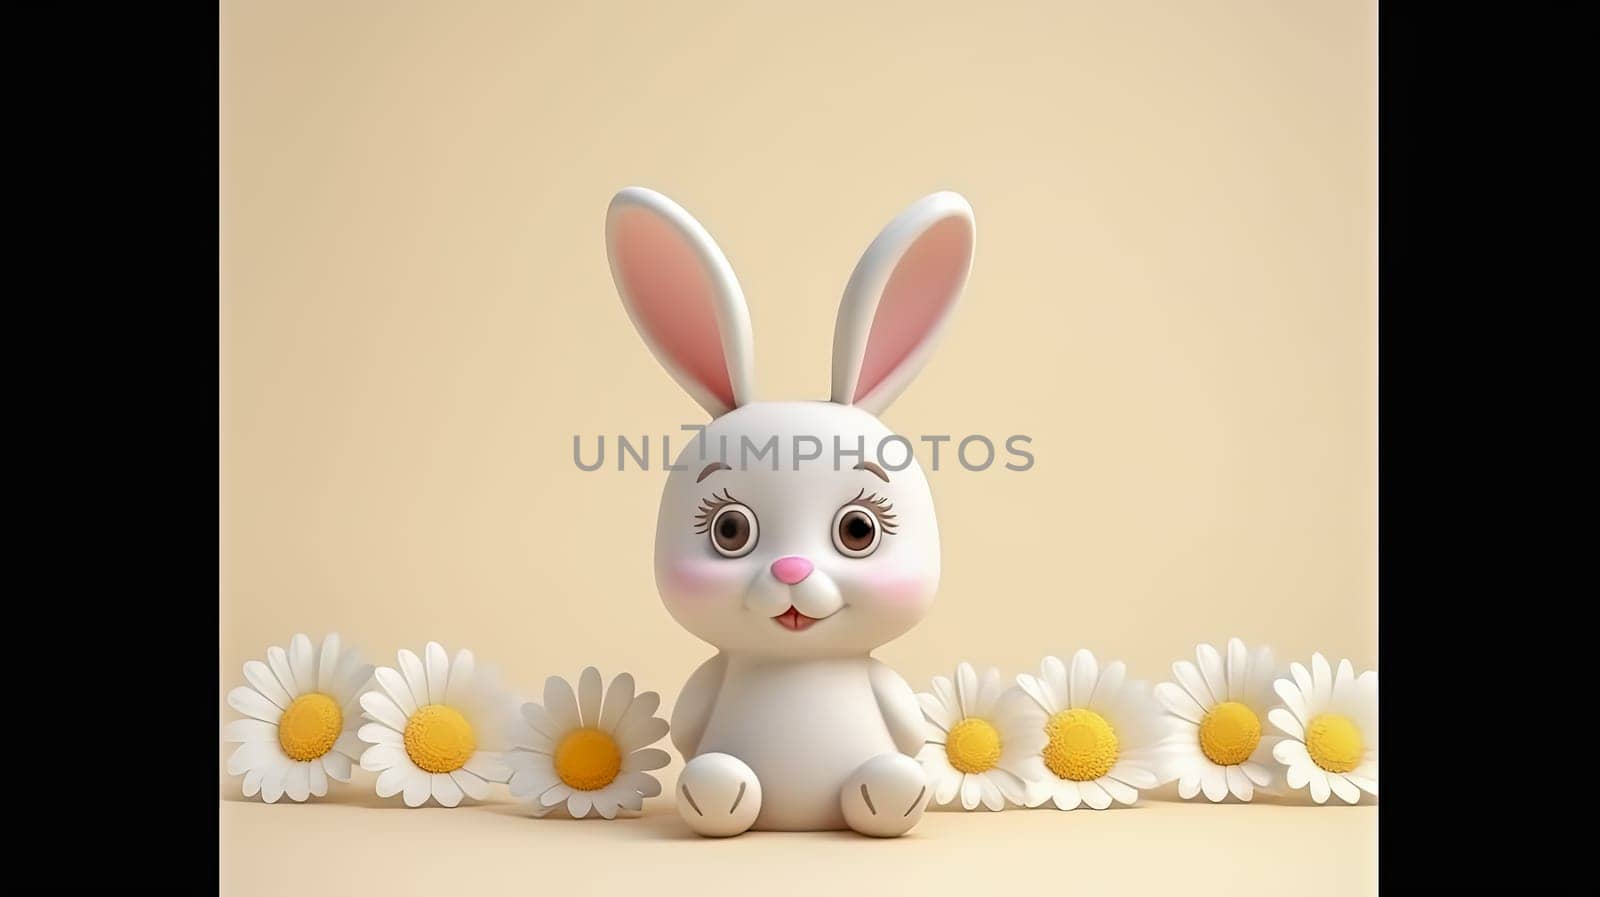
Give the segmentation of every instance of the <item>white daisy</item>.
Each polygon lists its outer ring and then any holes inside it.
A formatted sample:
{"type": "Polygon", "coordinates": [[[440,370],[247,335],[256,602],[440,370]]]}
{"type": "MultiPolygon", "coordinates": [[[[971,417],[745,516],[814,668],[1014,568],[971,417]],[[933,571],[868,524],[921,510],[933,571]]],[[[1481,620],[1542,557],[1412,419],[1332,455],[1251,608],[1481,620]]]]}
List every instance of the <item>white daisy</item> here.
{"type": "Polygon", "coordinates": [[[959,663],[954,680],[938,675],[932,679],[933,693],[918,693],[917,697],[929,726],[926,744],[917,755],[928,775],[934,805],[950,805],[959,794],[962,807],[970,812],[980,804],[992,811],[1002,810],[1008,802],[1023,806],[1027,797],[1027,782],[1045,772],[1039,754],[1047,739],[1028,699],[1018,689],[1005,687],[998,669],[990,666],[980,677],[970,663],[959,663]]]}
{"type": "Polygon", "coordinates": [[[513,797],[530,802],[540,817],[564,803],[570,816],[581,819],[592,812],[612,820],[620,809],[641,810],[643,798],[661,794],[661,784],[647,772],[666,766],[671,758],[664,750],[649,747],[668,733],[668,722],[653,715],[661,701],[654,691],[637,694],[631,674],[620,673],[605,690],[598,669],[589,666],[581,672],[576,696],[568,682],[557,675],[546,679],[543,705],[531,702],[522,705],[522,724],[513,737],[515,743],[504,759],[512,771],[509,788],[513,797]]]}
{"type": "Polygon", "coordinates": [[[1241,801],[1251,801],[1256,787],[1267,788],[1271,782],[1271,752],[1278,739],[1270,735],[1263,737],[1262,722],[1278,703],[1271,687],[1276,674],[1270,649],[1262,645],[1250,653],[1240,639],[1229,639],[1226,659],[1209,643],[1196,646],[1197,664],[1178,660],[1172,667],[1176,682],[1164,682],[1155,687],[1155,696],[1169,714],[1176,735],[1168,742],[1170,763],[1167,778],[1177,778],[1180,798],[1191,799],[1202,791],[1211,802],[1222,802],[1230,792],[1241,801]]]}
{"type": "Polygon", "coordinates": [[[515,702],[485,669],[477,669],[472,652],[462,649],[451,662],[441,644],[428,642],[424,661],[405,648],[398,652],[399,670],[379,666],[373,675],[381,689],[366,691],[359,700],[369,722],[359,729],[359,738],[370,745],[361,756],[361,768],[378,773],[376,792],[381,798],[401,794],[407,807],[420,807],[431,797],[444,807],[456,807],[465,796],[479,801],[487,795],[489,782],[504,782],[509,774],[499,753],[507,747],[508,726],[515,712],[515,702]]]}
{"type": "Polygon", "coordinates": [[[229,706],[251,718],[229,722],[224,729],[224,741],[242,743],[227,762],[229,775],[244,775],[243,792],[247,797],[259,794],[269,804],[286,794],[295,802],[326,795],[328,778],[349,782],[352,762],[362,750],[354,731],[360,720],[354,703],[374,668],[363,663],[356,649],[342,648],[339,634],[327,634],[318,653],[305,633],[293,636],[288,651],[274,645],[267,650],[267,663],[250,659],[242,668],[249,685],[232,688],[227,699],[229,706]]]}
{"type": "Polygon", "coordinates": [[[1039,806],[1050,800],[1061,810],[1073,810],[1082,803],[1096,809],[1107,809],[1113,801],[1131,806],[1137,799],[1139,790],[1157,786],[1155,746],[1164,734],[1159,711],[1144,682],[1125,680],[1125,663],[1116,660],[1102,671],[1090,651],[1081,649],[1074,655],[1070,671],[1058,657],[1045,657],[1041,664],[1041,676],[1018,675],[1017,682],[1040,714],[1045,743],[1041,745],[1044,773],[1030,780],[1030,806],[1039,806]]]}
{"type": "Polygon", "coordinates": [[[1309,673],[1299,662],[1290,664],[1291,679],[1276,679],[1273,687],[1287,708],[1272,709],[1267,718],[1288,736],[1274,747],[1273,756],[1286,767],[1285,781],[1294,790],[1308,787],[1314,802],[1324,804],[1331,792],[1349,804],[1358,803],[1362,789],[1376,798],[1378,791],[1378,673],[1372,670],[1355,677],[1349,659],[1340,660],[1336,675],[1331,672],[1327,659],[1315,652],[1309,673]]]}

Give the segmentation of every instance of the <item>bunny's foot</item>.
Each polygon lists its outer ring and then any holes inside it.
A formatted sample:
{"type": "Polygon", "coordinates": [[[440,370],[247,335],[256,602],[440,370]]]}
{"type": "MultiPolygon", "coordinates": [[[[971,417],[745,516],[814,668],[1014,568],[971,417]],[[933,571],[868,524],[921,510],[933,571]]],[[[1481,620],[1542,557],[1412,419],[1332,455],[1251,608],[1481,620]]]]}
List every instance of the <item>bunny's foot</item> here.
{"type": "Polygon", "coordinates": [[[679,778],[677,806],[679,813],[694,832],[706,837],[726,837],[741,834],[753,825],[761,809],[762,793],[760,782],[749,766],[737,758],[725,753],[706,753],[695,757],[687,763],[679,778]]]}
{"type": "Polygon", "coordinates": [[[897,837],[906,833],[920,821],[930,796],[924,771],[916,760],[903,754],[892,753],[879,755],[867,761],[852,774],[843,787],[840,795],[841,805],[847,824],[858,833],[876,837],[897,837]]]}

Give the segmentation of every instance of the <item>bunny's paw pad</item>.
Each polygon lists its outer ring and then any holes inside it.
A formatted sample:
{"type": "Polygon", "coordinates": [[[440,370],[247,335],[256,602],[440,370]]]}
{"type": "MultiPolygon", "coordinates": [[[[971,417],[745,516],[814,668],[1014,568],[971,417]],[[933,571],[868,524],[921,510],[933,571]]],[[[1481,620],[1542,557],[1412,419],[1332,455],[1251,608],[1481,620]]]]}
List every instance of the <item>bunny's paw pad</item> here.
{"type": "Polygon", "coordinates": [[[846,782],[841,791],[841,807],[848,825],[859,833],[876,837],[897,837],[906,833],[919,822],[928,803],[930,794],[925,774],[920,764],[912,758],[901,754],[882,754],[864,763],[846,782]]]}
{"type": "Polygon", "coordinates": [[[708,837],[726,837],[743,833],[753,825],[760,811],[762,795],[760,782],[748,765],[731,755],[720,753],[707,753],[696,757],[688,763],[679,778],[677,793],[677,809],[693,832],[708,837]]]}

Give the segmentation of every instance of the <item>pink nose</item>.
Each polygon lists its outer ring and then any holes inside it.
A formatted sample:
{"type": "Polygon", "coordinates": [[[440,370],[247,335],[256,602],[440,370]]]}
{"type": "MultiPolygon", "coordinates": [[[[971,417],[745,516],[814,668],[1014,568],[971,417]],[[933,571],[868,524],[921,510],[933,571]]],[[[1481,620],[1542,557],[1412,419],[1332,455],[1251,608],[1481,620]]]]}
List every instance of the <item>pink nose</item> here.
{"type": "Polygon", "coordinates": [[[774,561],[771,566],[772,573],[780,581],[790,586],[804,581],[814,568],[812,562],[802,557],[794,556],[787,556],[774,561]]]}

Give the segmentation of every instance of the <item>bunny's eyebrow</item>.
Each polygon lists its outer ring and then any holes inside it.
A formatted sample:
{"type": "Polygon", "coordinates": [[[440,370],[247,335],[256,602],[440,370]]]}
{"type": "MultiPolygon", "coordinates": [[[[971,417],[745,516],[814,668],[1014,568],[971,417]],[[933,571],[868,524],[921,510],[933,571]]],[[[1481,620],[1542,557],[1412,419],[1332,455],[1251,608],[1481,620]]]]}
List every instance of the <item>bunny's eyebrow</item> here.
{"type": "Polygon", "coordinates": [[[889,478],[883,468],[874,462],[868,461],[864,461],[854,466],[853,470],[864,470],[873,474],[886,483],[890,482],[889,478]]]}
{"type": "Polygon", "coordinates": [[[720,461],[716,461],[706,466],[700,473],[697,478],[696,483],[701,482],[711,474],[719,470],[732,469],[729,465],[720,461]]]}

